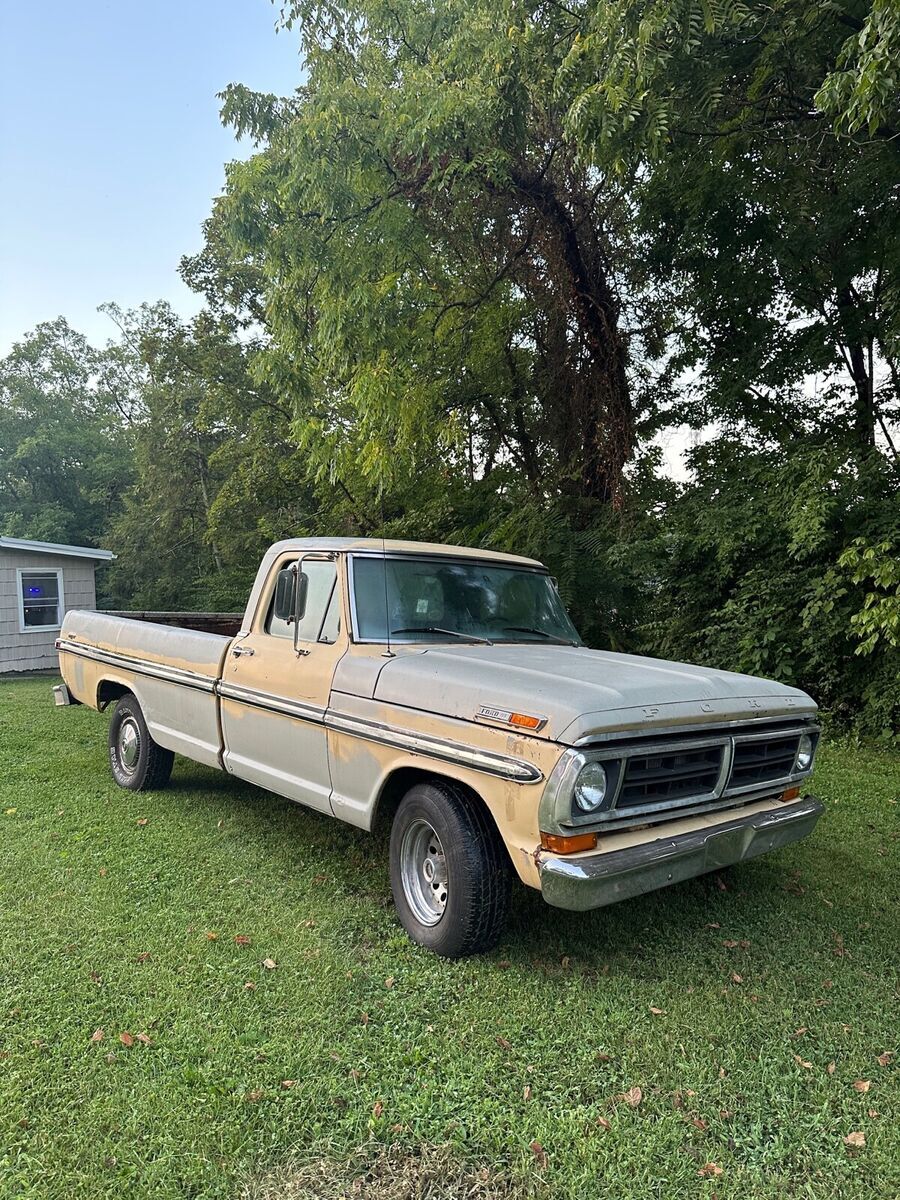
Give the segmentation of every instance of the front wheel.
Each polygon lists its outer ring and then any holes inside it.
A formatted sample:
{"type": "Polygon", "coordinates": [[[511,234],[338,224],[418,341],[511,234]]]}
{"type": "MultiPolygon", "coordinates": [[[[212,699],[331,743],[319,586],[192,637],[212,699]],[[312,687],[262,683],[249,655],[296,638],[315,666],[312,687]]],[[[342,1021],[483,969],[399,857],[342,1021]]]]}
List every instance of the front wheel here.
{"type": "Polygon", "coordinates": [[[151,736],[138,701],[133,694],[127,693],[116,704],[109,727],[109,758],[113,777],[118,785],[132,791],[153,790],[165,786],[171,774],[174,758],[173,752],[158,745],[151,736]]]}
{"type": "Polygon", "coordinates": [[[500,937],[508,909],[510,890],[510,863],[490,816],[467,790],[447,780],[437,779],[415,785],[402,799],[393,822],[390,844],[390,871],[393,896],[399,919],[413,941],[446,958],[457,958],[492,949],[500,937]]]}

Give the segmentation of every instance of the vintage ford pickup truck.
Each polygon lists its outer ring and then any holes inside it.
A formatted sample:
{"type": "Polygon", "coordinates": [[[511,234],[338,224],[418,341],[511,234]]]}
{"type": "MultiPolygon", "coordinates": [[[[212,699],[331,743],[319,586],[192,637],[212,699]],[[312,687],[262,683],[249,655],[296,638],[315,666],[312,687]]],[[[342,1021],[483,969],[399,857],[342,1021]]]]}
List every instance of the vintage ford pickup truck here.
{"type": "Polygon", "coordinates": [[[539,562],[507,554],[410,542],[339,538],[286,540],[273,545],[263,560],[235,637],[91,612],[68,612],[57,643],[63,679],[56,702],[113,708],[108,752],[115,782],[134,790],[162,787],[178,753],[365,829],[390,825],[390,874],[398,918],[415,941],[451,958],[486,949],[500,937],[513,872],[554,906],[575,910],[595,908],[732,864],[800,839],[813,830],[823,806],[800,792],[812,769],[819,734],[814,701],[795,688],[750,676],[586,648],[571,623],[552,578],[539,562]]]}

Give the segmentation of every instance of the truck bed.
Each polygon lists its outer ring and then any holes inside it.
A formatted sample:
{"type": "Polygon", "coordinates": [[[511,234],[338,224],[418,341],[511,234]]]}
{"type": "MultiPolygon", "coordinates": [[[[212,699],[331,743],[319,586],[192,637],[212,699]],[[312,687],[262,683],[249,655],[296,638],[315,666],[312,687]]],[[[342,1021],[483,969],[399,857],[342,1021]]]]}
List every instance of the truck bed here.
{"type": "Polygon", "coordinates": [[[221,766],[221,746],[216,685],[221,677],[231,638],[223,634],[92,611],[73,610],[66,614],[57,644],[63,678],[72,696],[89,707],[101,708],[128,690],[139,700],[152,736],[162,746],[212,766],[221,766]]]}

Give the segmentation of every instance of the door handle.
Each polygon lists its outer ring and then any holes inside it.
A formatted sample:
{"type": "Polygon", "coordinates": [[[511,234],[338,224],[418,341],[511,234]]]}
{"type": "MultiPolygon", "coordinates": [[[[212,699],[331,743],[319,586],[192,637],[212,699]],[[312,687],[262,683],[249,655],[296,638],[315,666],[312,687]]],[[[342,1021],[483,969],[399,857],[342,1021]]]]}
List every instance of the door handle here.
{"type": "Polygon", "coordinates": [[[231,652],[233,656],[238,657],[242,655],[253,656],[255,652],[253,648],[247,647],[236,646],[232,648],[231,652]]]}

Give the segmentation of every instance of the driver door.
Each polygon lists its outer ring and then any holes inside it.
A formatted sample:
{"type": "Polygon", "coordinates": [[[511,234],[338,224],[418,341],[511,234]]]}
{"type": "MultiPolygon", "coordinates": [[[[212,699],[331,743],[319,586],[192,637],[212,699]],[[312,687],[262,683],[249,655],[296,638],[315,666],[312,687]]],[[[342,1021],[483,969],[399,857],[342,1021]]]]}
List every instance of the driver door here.
{"type": "Polygon", "coordinates": [[[299,565],[306,581],[304,606],[298,618],[283,619],[276,612],[276,582],[279,572],[298,563],[296,552],[276,563],[250,633],[230,648],[220,689],[225,769],[243,779],[321,811],[331,812],[331,784],[324,719],[336,664],[347,648],[347,633],[342,627],[338,562],[324,555],[304,556],[299,565]]]}

